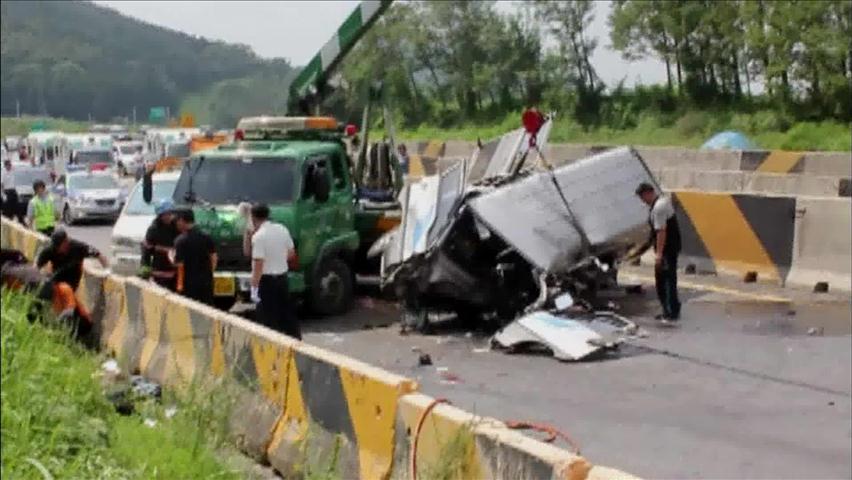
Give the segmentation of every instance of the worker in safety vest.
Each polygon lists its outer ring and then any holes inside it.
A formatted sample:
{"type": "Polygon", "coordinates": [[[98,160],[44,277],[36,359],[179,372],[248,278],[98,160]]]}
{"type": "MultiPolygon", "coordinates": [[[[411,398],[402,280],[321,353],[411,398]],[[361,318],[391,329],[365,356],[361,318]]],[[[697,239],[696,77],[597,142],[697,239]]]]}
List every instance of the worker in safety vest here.
{"type": "Polygon", "coordinates": [[[54,202],[53,196],[47,192],[44,181],[38,180],[33,183],[33,189],[35,194],[28,204],[27,211],[27,221],[30,228],[48,236],[52,235],[58,218],[54,202]]]}

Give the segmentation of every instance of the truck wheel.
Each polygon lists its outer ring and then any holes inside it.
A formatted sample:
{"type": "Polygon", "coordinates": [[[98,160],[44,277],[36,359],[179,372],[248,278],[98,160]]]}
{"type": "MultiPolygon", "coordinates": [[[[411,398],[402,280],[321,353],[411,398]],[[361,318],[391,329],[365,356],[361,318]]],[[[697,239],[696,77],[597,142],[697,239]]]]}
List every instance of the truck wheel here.
{"type": "Polygon", "coordinates": [[[236,301],[236,297],[214,297],[214,306],[218,309],[227,312],[235,305],[236,301]]]}
{"type": "Polygon", "coordinates": [[[312,280],[311,291],[311,306],[313,311],[321,315],[337,315],[347,312],[353,297],[353,276],[349,267],[343,260],[335,257],[323,259],[312,280]]]}
{"type": "Polygon", "coordinates": [[[63,223],[64,223],[69,226],[74,225],[75,221],[72,214],[71,215],[71,210],[69,206],[66,205],[63,211],[62,215],[63,223]]]}

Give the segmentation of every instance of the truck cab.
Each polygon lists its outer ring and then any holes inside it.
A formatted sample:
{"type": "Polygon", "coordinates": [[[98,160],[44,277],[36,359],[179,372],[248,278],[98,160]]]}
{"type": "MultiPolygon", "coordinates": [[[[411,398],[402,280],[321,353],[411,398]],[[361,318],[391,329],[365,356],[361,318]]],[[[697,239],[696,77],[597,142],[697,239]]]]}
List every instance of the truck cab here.
{"type": "Polygon", "coordinates": [[[240,203],[266,203],[271,209],[271,221],[286,225],[294,240],[299,260],[289,269],[290,292],[302,297],[315,312],[322,314],[337,314],[346,311],[351,303],[356,269],[361,265],[358,255],[366,250],[364,243],[376,237],[374,230],[392,228],[399,220],[398,205],[390,205],[385,208],[367,208],[358,199],[351,174],[352,164],[337,121],[328,117],[256,117],[242,120],[235,135],[237,141],[193,154],[183,165],[174,194],[175,204],[191,207],[194,211],[197,225],[215,240],[219,259],[214,278],[214,295],[219,308],[229,308],[239,298],[246,298],[250,290],[251,259],[243,250],[243,236],[249,219],[239,212],[240,203]]]}

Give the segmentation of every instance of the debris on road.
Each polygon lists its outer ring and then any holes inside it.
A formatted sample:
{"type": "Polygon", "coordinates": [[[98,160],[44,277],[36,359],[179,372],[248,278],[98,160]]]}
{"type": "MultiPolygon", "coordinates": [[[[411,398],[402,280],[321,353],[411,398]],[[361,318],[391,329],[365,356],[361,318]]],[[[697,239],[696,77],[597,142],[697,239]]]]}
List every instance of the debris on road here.
{"type": "Polygon", "coordinates": [[[566,361],[575,361],[584,359],[597,352],[613,350],[623,343],[625,337],[636,328],[635,324],[617,315],[606,313],[591,313],[584,315],[561,315],[543,311],[536,311],[522,317],[503,328],[491,339],[494,345],[505,349],[514,350],[532,345],[546,348],[552,352],[555,358],[566,361]]]}
{"type": "Polygon", "coordinates": [[[615,148],[554,169],[540,167],[541,152],[553,121],[549,117],[535,136],[520,129],[503,136],[491,152],[476,151],[471,159],[460,161],[407,187],[402,196],[402,223],[376,242],[371,249],[372,256],[381,256],[383,286],[391,288],[403,305],[403,326],[424,330],[435,315],[449,314],[468,325],[486,322],[498,326],[551,307],[556,299],[566,293],[579,300],[594,299],[599,290],[616,286],[617,261],[649,239],[646,207],[635,198],[634,190],[641,182],[656,184],[643,159],[631,148],[615,148]],[[533,153],[540,161],[526,166],[527,155],[533,153]],[[481,179],[469,181],[479,171],[481,179]]]}
{"type": "Polygon", "coordinates": [[[428,366],[433,364],[432,360],[429,354],[424,353],[419,356],[418,363],[419,366],[428,366]]]}

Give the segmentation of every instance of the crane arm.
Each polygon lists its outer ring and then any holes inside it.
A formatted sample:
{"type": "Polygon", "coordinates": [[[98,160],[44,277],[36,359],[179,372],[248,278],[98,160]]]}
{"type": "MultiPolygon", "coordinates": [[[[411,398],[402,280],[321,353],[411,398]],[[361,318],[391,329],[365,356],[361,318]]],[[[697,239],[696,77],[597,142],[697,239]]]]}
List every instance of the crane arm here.
{"type": "Polygon", "coordinates": [[[309,109],[314,104],[318,104],[322,99],[327,81],[337,66],[363,36],[387,9],[394,0],[366,0],[361,2],[345,20],[332,37],[299,73],[290,86],[289,99],[291,113],[294,108],[309,109]]]}

